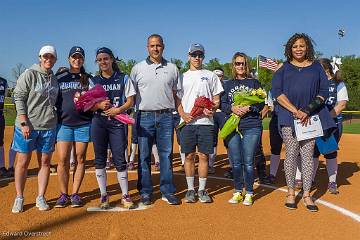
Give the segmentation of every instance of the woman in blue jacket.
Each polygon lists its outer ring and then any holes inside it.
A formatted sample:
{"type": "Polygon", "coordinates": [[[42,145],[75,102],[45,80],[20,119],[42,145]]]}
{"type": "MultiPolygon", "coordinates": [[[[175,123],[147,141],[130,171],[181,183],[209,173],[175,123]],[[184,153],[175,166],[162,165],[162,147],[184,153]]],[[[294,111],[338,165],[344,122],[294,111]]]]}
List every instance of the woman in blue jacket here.
{"type": "Polygon", "coordinates": [[[315,142],[314,138],[298,141],[295,134],[294,128],[294,120],[300,120],[305,127],[309,122],[310,117],[317,114],[321,121],[322,127],[325,132],[336,126],[328,110],[324,106],[324,101],[328,96],[328,92],[329,82],[321,65],[318,61],[315,61],[314,50],[310,37],[305,34],[295,33],[288,41],[285,47],[285,55],[287,60],[284,64],[274,75],[272,81],[272,94],[279,104],[276,104],[275,109],[278,116],[278,124],[282,135],[286,150],[286,155],[284,164],[288,193],[286,200],[285,207],[292,209],[296,209],[295,196],[295,185],[296,159],[299,154],[301,155],[301,161],[303,177],[303,201],[308,210],[313,211],[318,211],[318,207],[314,203],[310,195],[310,190],[312,182],[313,156],[315,142]]]}

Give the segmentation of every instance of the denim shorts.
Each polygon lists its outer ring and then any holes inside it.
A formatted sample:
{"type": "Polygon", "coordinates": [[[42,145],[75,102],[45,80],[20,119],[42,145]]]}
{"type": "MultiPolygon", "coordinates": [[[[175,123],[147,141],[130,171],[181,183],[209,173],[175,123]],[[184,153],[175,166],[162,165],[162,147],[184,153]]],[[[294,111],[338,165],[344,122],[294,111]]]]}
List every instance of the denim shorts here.
{"type": "Polygon", "coordinates": [[[214,126],[212,125],[186,125],[180,130],[180,134],[181,152],[184,153],[189,153],[196,152],[196,148],[197,146],[199,152],[201,153],[208,154],[212,154],[214,149],[213,147],[214,133],[214,126]]]}
{"type": "Polygon", "coordinates": [[[58,142],[62,141],[67,142],[90,142],[90,129],[91,123],[79,126],[69,126],[61,124],[58,125],[57,130],[57,140],[58,142]]]}
{"type": "Polygon", "coordinates": [[[54,146],[56,138],[56,129],[44,130],[31,130],[30,135],[28,139],[26,139],[23,137],[21,129],[15,126],[13,142],[11,147],[14,151],[22,153],[29,153],[35,150],[42,153],[50,153],[54,151],[54,146]]]}

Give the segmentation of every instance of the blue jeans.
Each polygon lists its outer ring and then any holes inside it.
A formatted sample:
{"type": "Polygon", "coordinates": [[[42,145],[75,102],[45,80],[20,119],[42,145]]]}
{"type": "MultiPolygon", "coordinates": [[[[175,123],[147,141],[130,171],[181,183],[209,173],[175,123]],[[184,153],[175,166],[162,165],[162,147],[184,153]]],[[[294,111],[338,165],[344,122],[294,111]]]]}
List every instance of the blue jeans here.
{"type": "Polygon", "coordinates": [[[232,160],[233,168],[234,183],[235,191],[242,191],[244,184],[244,176],[245,178],[245,187],[247,193],[253,193],[254,174],[253,163],[254,155],[257,148],[259,144],[261,133],[261,128],[253,128],[249,129],[241,130],[242,137],[237,133],[233,133],[228,141],[228,146],[229,158],[232,160]]]}
{"type": "Polygon", "coordinates": [[[151,176],[151,152],[153,143],[156,142],[158,150],[160,162],[160,190],[163,195],[173,194],[176,190],[173,181],[172,159],[174,127],[174,120],[171,112],[160,113],[140,111],[137,115],[137,119],[136,124],[138,136],[138,149],[139,155],[138,178],[137,187],[141,196],[150,195],[152,194],[153,188],[151,176]]]}

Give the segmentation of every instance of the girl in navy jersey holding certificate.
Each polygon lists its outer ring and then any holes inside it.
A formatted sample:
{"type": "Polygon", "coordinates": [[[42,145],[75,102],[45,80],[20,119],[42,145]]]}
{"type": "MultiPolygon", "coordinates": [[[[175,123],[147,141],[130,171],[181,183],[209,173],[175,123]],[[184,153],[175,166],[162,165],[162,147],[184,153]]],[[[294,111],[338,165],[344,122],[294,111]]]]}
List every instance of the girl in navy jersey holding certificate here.
{"type": "Polygon", "coordinates": [[[103,47],[97,50],[96,57],[96,61],[99,67],[99,75],[91,79],[90,84],[90,88],[100,83],[107,93],[108,100],[97,103],[92,110],[96,111],[92,120],[91,136],[94,144],[96,176],[101,194],[100,208],[106,209],[110,207],[109,202],[109,198],[106,189],[106,164],[108,143],[113,155],[113,160],[117,173],[118,180],[122,193],[122,198],[121,200],[125,208],[132,208],[134,205],[128,193],[128,182],[127,163],[124,155],[127,144],[126,130],[127,126],[111,117],[124,112],[132,106],[136,92],[132,82],[130,78],[119,70],[114,56],[112,52],[109,48],[103,47]]]}

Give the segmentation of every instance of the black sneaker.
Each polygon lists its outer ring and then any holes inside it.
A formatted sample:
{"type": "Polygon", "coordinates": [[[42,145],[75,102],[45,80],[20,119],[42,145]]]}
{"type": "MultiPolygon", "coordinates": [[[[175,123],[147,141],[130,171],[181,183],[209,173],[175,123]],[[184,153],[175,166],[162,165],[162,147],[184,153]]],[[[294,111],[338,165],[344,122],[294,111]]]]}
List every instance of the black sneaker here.
{"type": "Polygon", "coordinates": [[[7,169],[5,167],[1,167],[3,168],[0,168],[0,176],[1,178],[5,178],[9,177],[7,169]]]}
{"type": "Polygon", "coordinates": [[[329,182],[328,185],[328,191],[332,194],[336,194],[340,193],[338,191],[336,182],[329,182]]]}
{"type": "Polygon", "coordinates": [[[271,184],[275,184],[276,180],[276,177],[275,176],[270,174],[269,176],[269,180],[271,184]]]}
{"type": "Polygon", "coordinates": [[[147,206],[151,205],[151,197],[148,195],[142,195],[140,200],[140,204],[147,206]]]}
{"type": "Polygon", "coordinates": [[[271,182],[268,176],[264,176],[264,177],[259,178],[259,183],[262,184],[268,184],[266,185],[271,184],[271,182]]]}
{"type": "Polygon", "coordinates": [[[188,203],[195,203],[196,201],[196,194],[195,190],[188,190],[185,196],[185,202],[188,203]]]}
{"type": "Polygon", "coordinates": [[[224,173],[224,177],[231,179],[233,179],[233,174],[232,169],[230,169],[224,173]]]}
{"type": "Polygon", "coordinates": [[[216,171],[214,167],[213,166],[209,166],[208,169],[208,174],[215,174],[215,170],[216,171]]]}
{"type": "Polygon", "coordinates": [[[165,194],[167,195],[162,195],[162,200],[167,202],[170,205],[179,205],[180,203],[179,199],[173,194],[165,194]]]}
{"type": "Polygon", "coordinates": [[[7,171],[8,171],[8,176],[10,177],[14,177],[14,170],[15,172],[14,167],[10,167],[7,171]]]}

